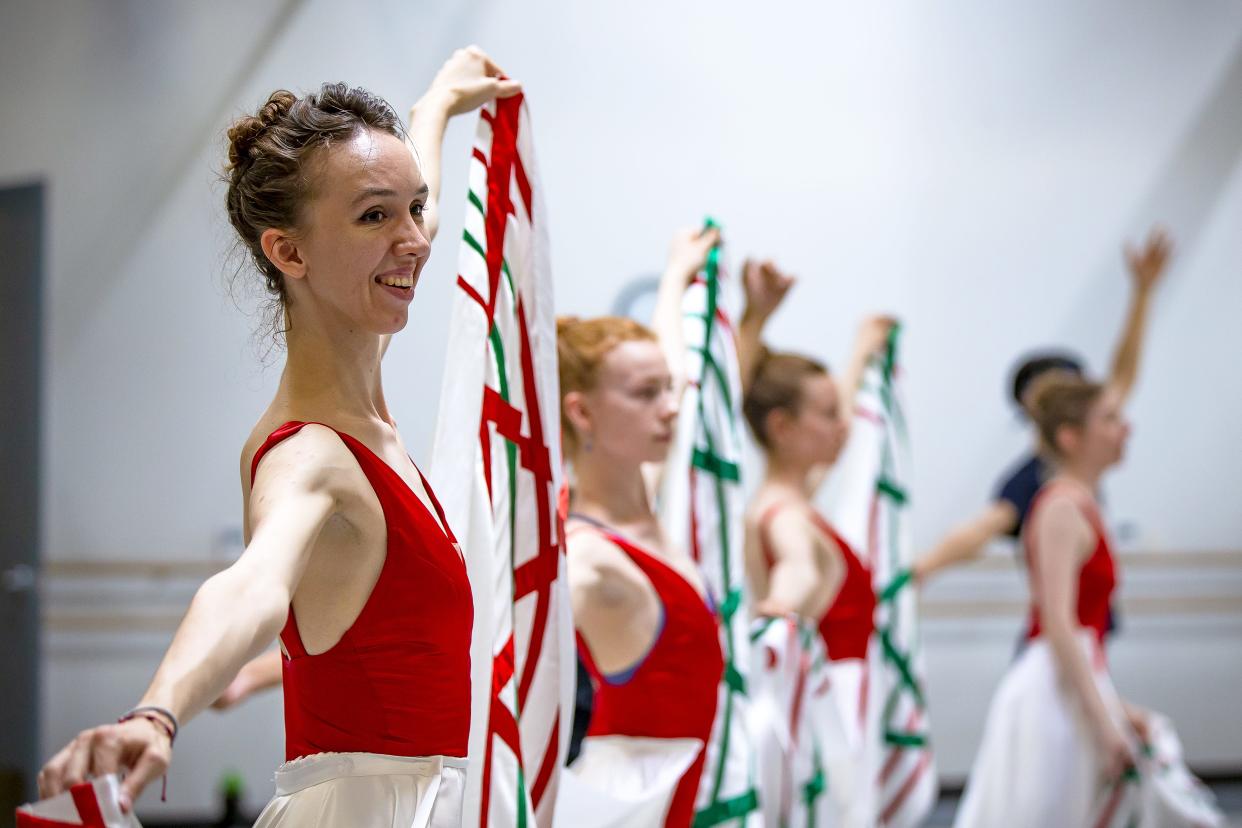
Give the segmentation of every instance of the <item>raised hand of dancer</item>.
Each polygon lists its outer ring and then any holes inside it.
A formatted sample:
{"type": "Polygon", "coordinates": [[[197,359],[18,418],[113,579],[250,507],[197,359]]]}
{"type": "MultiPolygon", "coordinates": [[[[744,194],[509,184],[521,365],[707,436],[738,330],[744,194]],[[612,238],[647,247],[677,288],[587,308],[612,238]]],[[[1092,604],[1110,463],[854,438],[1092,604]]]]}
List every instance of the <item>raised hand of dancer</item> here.
{"type": "Polygon", "coordinates": [[[779,270],[771,260],[757,261],[748,259],[743,266],[742,280],[746,296],[746,305],[737,329],[737,342],[739,371],[743,394],[748,391],[763,352],[763,332],[768,320],[782,302],[796,281],[796,277],[779,270]]]}
{"type": "Polygon", "coordinates": [[[478,46],[472,45],[455,51],[441,68],[418,104],[437,103],[443,106],[449,116],[460,114],[473,110],[496,98],[506,98],[520,93],[522,89],[520,82],[506,77],[502,69],[478,46]]]}
{"type": "Polygon", "coordinates": [[[748,259],[743,265],[742,279],[746,298],[746,303],[743,315],[743,322],[751,320],[762,323],[778,308],[796,281],[796,277],[781,271],[771,260],[757,261],[748,259]]]}
{"type": "Polygon", "coordinates": [[[705,267],[711,249],[722,242],[721,232],[718,227],[714,227],[680,230],[675,234],[670,247],[664,275],[665,280],[678,284],[683,289],[705,267]]]}
{"type": "Polygon", "coordinates": [[[855,353],[867,358],[879,353],[885,348],[892,331],[897,324],[896,318],[888,315],[874,315],[866,318],[860,326],[856,339],[855,353]]]}
{"type": "Polygon", "coordinates": [[[425,211],[424,226],[430,239],[434,239],[438,228],[438,203],[440,190],[442,143],[448,120],[452,117],[475,109],[494,99],[511,97],[522,91],[520,82],[506,77],[502,69],[478,46],[470,46],[454,52],[441,68],[426,91],[410,111],[408,136],[429,191],[425,211]]]}
{"type": "Polygon", "coordinates": [[[1172,244],[1164,229],[1154,228],[1141,248],[1125,245],[1124,254],[1134,282],[1134,288],[1119,338],[1113,355],[1109,381],[1120,393],[1123,399],[1128,397],[1137,379],[1150,302],[1155,286],[1163,276],[1172,253],[1172,244]]]}
{"type": "Polygon", "coordinates": [[[1172,241],[1164,228],[1154,227],[1140,248],[1127,243],[1124,248],[1124,255],[1137,289],[1144,292],[1149,291],[1157,284],[1165,271],[1173,249],[1172,241]]]}
{"type": "Polygon", "coordinates": [[[682,330],[681,301],[687,287],[705,266],[711,249],[722,243],[721,231],[716,227],[683,229],[676,232],[671,243],[665,269],[660,282],[653,322],[653,327],[673,375],[674,387],[678,397],[684,385],[684,360],[682,330]]]}

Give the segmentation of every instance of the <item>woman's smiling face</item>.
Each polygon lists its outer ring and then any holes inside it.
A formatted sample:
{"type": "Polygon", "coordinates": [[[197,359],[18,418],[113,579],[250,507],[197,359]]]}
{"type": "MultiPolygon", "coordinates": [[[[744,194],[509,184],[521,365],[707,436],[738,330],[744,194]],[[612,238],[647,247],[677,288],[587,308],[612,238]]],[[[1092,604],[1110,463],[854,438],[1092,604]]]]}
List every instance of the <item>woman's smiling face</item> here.
{"type": "Polygon", "coordinates": [[[360,130],[347,141],[329,147],[311,165],[310,199],[295,241],[306,270],[300,278],[290,279],[291,313],[297,316],[299,303],[312,304],[315,315],[347,325],[349,329],[385,335],[402,329],[407,321],[408,309],[419,275],[430,253],[430,241],[423,222],[429,192],[411,150],[396,136],[372,130],[360,130]]]}

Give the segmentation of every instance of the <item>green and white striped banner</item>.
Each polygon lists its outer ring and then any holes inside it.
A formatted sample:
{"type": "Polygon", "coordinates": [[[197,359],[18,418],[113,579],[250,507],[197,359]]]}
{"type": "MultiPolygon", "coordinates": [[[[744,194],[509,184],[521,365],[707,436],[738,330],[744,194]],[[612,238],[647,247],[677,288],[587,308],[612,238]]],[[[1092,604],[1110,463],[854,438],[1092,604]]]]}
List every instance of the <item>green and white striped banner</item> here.
{"type": "Polygon", "coordinates": [[[433,459],[436,488],[466,556],[476,606],[472,650],[472,719],[464,825],[485,828],[551,826],[558,782],[571,727],[574,657],[561,526],[556,507],[561,475],[559,398],[555,317],[546,222],[530,136],[529,113],[520,96],[491,102],[482,112],[473,150],[467,211],[433,459]]]}
{"type": "Polygon", "coordinates": [[[746,674],[749,668],[748,605],[744,588],[742,550],[745,501],[740,472],[742,453],[741,388],[734,330],[723,299],[726,282],[721,273],[718,248],[710,253],[704,273],[689,286],[683,298],[686,389],[682,398],[676,437],[666,464],[659,508],[662,524],[674,543],[686,545],[699,565],[711,592],[720,603],[720,625],[726,668],[720,688],[716,722],[707,749],[694,826],[756,825],[755,753],[747,728],[746,674]]]}
{"type": "Polygon", "coordinates": [[[884,354],[869,363],[857,396],[849,446],[838,470],[840,485],[831,513],[833,524],[862,555],[871,570],[878,601],[875,636],[872,641],[863,685],[866,699],[861,714],[861,764],[864,777],[874,781],[857,795],[866,803],[867,823],[891,828],[920,825],[937,801],[937,785],[922,678],[923,670],[917,596],[909,573],[914,555],[908,510],[910,467],[908,438],[900,391],[898,353],[899,328],[894,328],[884,354]]]}

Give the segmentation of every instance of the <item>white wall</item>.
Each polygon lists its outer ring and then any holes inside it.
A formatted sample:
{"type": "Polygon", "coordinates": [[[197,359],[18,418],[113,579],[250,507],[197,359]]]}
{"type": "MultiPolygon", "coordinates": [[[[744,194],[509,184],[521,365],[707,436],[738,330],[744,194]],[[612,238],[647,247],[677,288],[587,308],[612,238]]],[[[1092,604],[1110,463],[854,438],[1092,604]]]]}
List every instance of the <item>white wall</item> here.
{"type": "MultiPolygon", "coordinates": [[[[916,473],[916,535],[922,547],[985,500],[999,472],[1029,439],[1004,402],[1004,385],[1015,354],[1044,344],[1072,345],[1103,371],[1128,292],[1118,246],[1163,218],[1180,242],[1177,261],[1157,300],[1142,380],[1130,410],[1137,428],[1128,462],[1107,484],[1113,521],[1128,525],[1128,547],[1170,551],[1241,549],[1242,519],[1229,502],[1242,445],[1231,425],[1242,413],[1232,328],[1242,307],[1242,95],[1242,6],[1228,2],[1061,2],[1000,6],[976,0],[935,4],[587,4],[553,0],[525,4],[381,2],[362,8],[314,0],[109,5],[83,2],[8,4],[0,14],[0,184],[41,177],[50,185],[44,527],[45,559],[200,560],[231,555],[239,519],[237,451],[277,380],[280,360],[263,367],[247,320],[226,293],[229,238],[217,182],[225,123],[278,86],[303,89],[337,78],[373,88],[404,110],[453,46],[479,41],[528,89],[548,204],[560,309],[583,314],[603,313],[626,280],[659,269],[671,230],[710,213],[725,223],[731,256],[773,255],[802,277],[795,300],[773,321],[773,342],[842,361],[860,314],[891,309],[904,318],[916,473]]],[[[389,398],[416,458],[427,460],[442,364],[471,123],[449,130],[442,233],[410,320],[387,360],[389,398]]],[[[130,703],[153,668],[161,635],[48,632],[46,747],[130,703]]],[[[259,799],[266,765],[280,754],[278,704],[190,730],[172,779],[179,807],[205,803],[214,774],[242,745],[259,799]]],[[[959,635],[962,622],[930,622],[929,665],[941,722],[974,721],[996,675],[966,675],[962,664],[1004,661],[1017,621],[1001,618],[991,639],[959,635]]],[[[1241,679],[1237,659],[1220,661],[1189,657],[1185,694],[1166,694],[1190,715],[1225,699],[1197,694],[1206,681],[1241,679]]],[[[1187,741],[1191,758],[1242,765],[1242,727],[1232,715],[1228,739],[1187,741]]],[[[961,773],[976,738],[966,726],[938,729],[948,771],[961,773]]],[[[1157,686],[1168,671],[1139,654],[1125,663],[1134,683],[1157,686]]],[[[944,586],[950,603],[973,589],[966,573],[944,586]]],[[[1237,653],[1237,623],[1215,623],[1227,650],[1237,653]]],[[[72,591],[51,590],[52,612],[70,608],[72,591]]],[[[1198,640],[1182,626],[1176,652],[1198,640]]],[[[184,589],[158,599],[183,607],[184,589]]]]}

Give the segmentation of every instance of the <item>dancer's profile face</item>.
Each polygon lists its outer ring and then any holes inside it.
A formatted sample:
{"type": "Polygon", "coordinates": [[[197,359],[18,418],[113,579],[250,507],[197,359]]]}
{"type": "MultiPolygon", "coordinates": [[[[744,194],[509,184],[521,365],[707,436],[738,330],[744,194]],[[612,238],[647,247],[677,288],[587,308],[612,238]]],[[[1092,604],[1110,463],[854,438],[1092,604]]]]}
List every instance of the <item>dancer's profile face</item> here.
{"type": "Polygon", "coordinates": [[[1118,390],[1109,386],[1099,396],[1089,409],[1081,430],[1079,450],[1082,461],[1094,467],[1102,469],[1116,464],[1122,459],[1131,429],[1122,409],[1122,398],[1118,390]]]}
{"type": "Polygon", "coordinates": [[[404,328],[417,281],[430,253],[430,243],[423,220],[429,192],[411,151],[400,138],[381,132],[362,130],[346,141],[330,147],[310,164],[312,201],[305,207],[303,227],[299,229],[297,247],[306,267],[303,277],[288,281],[293,302],[290,309],[297,326],[300,304],[307,305],[312,314],[334,324],[378,334],[392,333],[404,328]]]}
{"type": "Polygon", "coordinates": [[[785,450],[796,456],[808,459],[815,465],[831,464],[835,462],[841,451],[846,433],[845,422],[840,407],[839,393],[834,379],[826,373],[804,377],[801,381],[801,395],[797,411],[785,435],[785,450]]]}
{"type": "Polygon", "coordinates": [[[590,420],[590,439],[592,451],[622,462],[636,463],[663,461],[671,444],[678,410],[672,387],[672,378],[662,351],[655,342],[647,340],[631,340],[619,344],[606,353],[600,365],[595,388],[583,394],[583,398],[590,420]]]}

